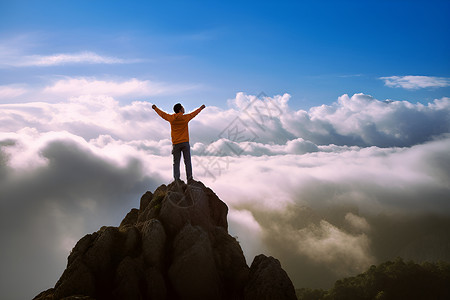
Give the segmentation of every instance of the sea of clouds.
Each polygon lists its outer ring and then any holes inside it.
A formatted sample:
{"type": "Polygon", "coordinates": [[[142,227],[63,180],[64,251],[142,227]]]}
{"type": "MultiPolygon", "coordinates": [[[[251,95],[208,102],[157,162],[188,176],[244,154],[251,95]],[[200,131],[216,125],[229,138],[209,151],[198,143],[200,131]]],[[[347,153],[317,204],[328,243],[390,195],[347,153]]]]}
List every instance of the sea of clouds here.
{"type": "MultiPolygon", "coordinates": [[[[336,279],[361,272],[373,264],[399,256],[417,260],[450,260],[450,140],[450,98],[437,99],[425,105],[403,101],[378,100],[366,94],[342,95],[332,104],[313,107],[307,111],[289,108],[289,94],[270,96],[238,93],[234,99],[229,99],[227,109],[209,106],[190,122],[194,177],[213,189],[229,207],[229,232],[238,239],[250,264],[255,255],[263,253],[277,257],[287,271],[296,287],[330,287],[336,279]]],[[[151,109],[153,103],[138,101],[123,105],[110,95],[78,95],[65,101],[0,104],[0,233],[2,244],[0,290],[6,290],[20,282],[26,285],[27,299],[54,285],[64,269],[69,251],[83,235],[94,232],[104,225],[118,226],[121,220],[132,207],[139,207],[140,195],[172,180],[170,126],[151,109]]]]}

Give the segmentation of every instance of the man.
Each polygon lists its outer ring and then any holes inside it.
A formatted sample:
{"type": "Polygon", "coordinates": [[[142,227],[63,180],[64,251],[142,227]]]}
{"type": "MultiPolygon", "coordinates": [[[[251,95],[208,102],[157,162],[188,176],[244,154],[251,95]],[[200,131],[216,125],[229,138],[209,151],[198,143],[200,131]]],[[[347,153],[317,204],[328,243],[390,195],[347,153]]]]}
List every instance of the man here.
{"type": "Polygon", "coordinates": [[[173,109],[175,113],[171,114],[166,113],[154,105],[152,107],[161,117],[170,123],[171,127],[171,136],[173,147],[172,151],[173,157],[173,174],[175,181],[180,181],[180,166],[181,152],[183,155],[188,183],[193,182],[192,168],[190,150],[189,137],[188,122],[192,119],[206,107],[203,105],[191,113],[186,114],[183,106],[179,103],[176,103],[173,109]]]}

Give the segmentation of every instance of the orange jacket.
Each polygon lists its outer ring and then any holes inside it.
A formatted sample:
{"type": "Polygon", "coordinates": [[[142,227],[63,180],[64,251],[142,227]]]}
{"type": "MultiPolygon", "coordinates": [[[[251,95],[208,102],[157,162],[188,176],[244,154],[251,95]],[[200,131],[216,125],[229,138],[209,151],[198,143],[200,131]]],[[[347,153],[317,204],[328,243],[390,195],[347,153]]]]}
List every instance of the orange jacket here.
{"type": "Polygon", "coordinates": [[[163,111],[156,107],[155,106],[155,111],[164,119],[171,123],[171,136],[173,145],[185,142],[189,142],[188,122],[198,114],[201,110],[203,109],[199,108],[192,112],[187,114],[184,114],[181,112],[174,114],[169,114],[163,111]]]}

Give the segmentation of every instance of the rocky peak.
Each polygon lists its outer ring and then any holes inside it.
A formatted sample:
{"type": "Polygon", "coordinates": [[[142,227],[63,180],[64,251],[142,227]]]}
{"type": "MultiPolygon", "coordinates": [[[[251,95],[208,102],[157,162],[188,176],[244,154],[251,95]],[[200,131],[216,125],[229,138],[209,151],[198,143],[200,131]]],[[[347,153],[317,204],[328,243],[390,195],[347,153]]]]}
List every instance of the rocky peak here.
{"type": "Polygon", "coordinates": [[[260,255],[256,257],[250,268],[246,264],[242,249],[236,239],[229,235],[227,220],[228,207],[211,189],[206,187],[200,181],[188,185],[181,181],[158,187],[153,193],[147,191],[141,198],[139,209],[132,209],[125,217],[119,227],[103,227],[95,233],[89,234],[80,239],[69,255],[67,267],[54,287],[37,295],[35,300],[54,299],[292,299],[296,299],[293,285],[277,259],[260,255]]]}

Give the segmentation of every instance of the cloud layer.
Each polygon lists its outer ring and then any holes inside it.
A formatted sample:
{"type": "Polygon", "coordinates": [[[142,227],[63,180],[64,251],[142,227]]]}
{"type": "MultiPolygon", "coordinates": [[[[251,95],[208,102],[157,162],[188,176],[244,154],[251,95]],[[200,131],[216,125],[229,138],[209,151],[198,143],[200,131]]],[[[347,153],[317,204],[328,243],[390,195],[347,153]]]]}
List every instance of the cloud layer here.
{"type": "MultiPolygon", "coordinates": [[[[0,86],[0,101],[4,103],[11,103],[15,101],[19,101],[23,103],[24,99],[30,101],[43,101],[46,103],[60,101],[60,99],[70,99],[80,97],[88,97],[89,101],[94,96],[106,98],[114,97],[115,99],[128,98],[139,98],[160,95],[174,95],[192,90],[198,89],[199,85],[193,84],[176,84],[146,80],[142,80],[135,78],[123,80],[121,79],[99,79],[92,77],[60,77],[42,87],[38,87],[22,84],[13,84],[0,86]]],[[[93,100],[101,102],[103,100],[93,100]]]]}
{"type": "MultiPolygon", "coordinates": [[[[449,98],[438,99],[426,105],[403,102],[380,101],[364,94],[342,95],[334,104],[295,111],[289,107],[289,94],[267,97],[239,94],[229,101],[229,109],[208,107],[190,123],[194,176],[212,188],[230,207],[229,220],[231,234],[238,236],[249,263],[260,251],[279,258],[297,287],[326,287],[339,277],[358,273],[374,263],[400,255],[412,259],[448,259],[450,236],[444,229],[450,225],[450,173],[449,98]]],[[[36,102],[0,105],[0,155],[1,233],[3,249],[2,264],[9,273],[1,272],[1,289],[7,298],[29,298],[55,283],[63,270],[68,253],[78,239],[104,225],[118,225],[128,210],[139,205],[139,198],[143,193],[171,180],[171,147],[169,125],[155,114],[149,102],[134,102],[124,106],[112,97],[101,95],[81,95],[55,103],[36,102]],[[15,296],[10,287],[25,281],[30,288],[15,296]]]]}
{"type": "Polygon", "coordinates": [[[411,75],[407,76],[400,76],[380,77],[381,80],[384,80],[386,86],[391,87],[398,87],[406,89],[413,90],[424,88],[435,88],[446,87],[450,86],[450,78],[441,77],[425,76],[414,76],[411,75]]]}
{"type": "MultiPolygon", "coordinates": [[[[237,143],[240,148],[232,152],[240,154],[244,149],[260,154],[281,153],[280,145],[287,145],[286,153],[302,153],[316,150],[315,145],[359,146],[398,147],[410,146],[429,141],[450,131],[450,98],[437,99],[427,105],[410,103],[405,101],[381,101],[365,94],[344,95],[331,105],[324,105],[305,110],[292,111],[288,106],[289,94],[261,99],[255,96],[238,93],[235,99],[229,100],[230,108],[226,110],[209,106],[202,114],[202,118],[194,119],[191,126],[193,140],[203,144],[202,150],[208,145],[223,140],[229,143],[237,143]],[[259,143],[261,153],[257,153],[258,146],[254,143],[259,143]]],[[[48,131],[56,128],[70,131],[87,139],[92,136],[109,135],[124,140],[155,140],[159,141],[168,137],[168,125],[154,114],[151,108],[151,103],[136,101],[128,105],[122,106],[113,97],[102,95],[107,90],[118,96],[135,92],[151,93],[149,83],[133,80],[118,83],[83,79],[69,79],[56,82],[53,86],[46,88],[47,92],[57,95],[77,94],[81,95],[60,103],[32,102],[34,103],[0,105],[1,112],[0,123],[4,129],[13,132],[28,126],[34,127],[39,131],[48,131]]]]}
{"type": "Polygon", "coordinates": [[[136,63],[142,61],[138,59],[123,59],[115,57],[101,55],[91,51],[85,51],[74,53],[59,53],[47,55],[25,55],[16,49],[0,46],[0,52],[2,58],[0,60],[0,67],[43,67],[78,64],[117,64],[136,63]]]}
{"type": "Polygon", "coordinates": [[[70,64],[78,64],[82,63],[87,64],[120,64],[134,62],[113,57],[109,57],[101,56],[93,52],[84,51],[86,52],[63,54],[65,53],[60,54],[46,55],[48,56],[37,55],[27,56],[21,59],[20,61],[12,65],[22,67],[31,66],[52,66],[70,64]]]}

